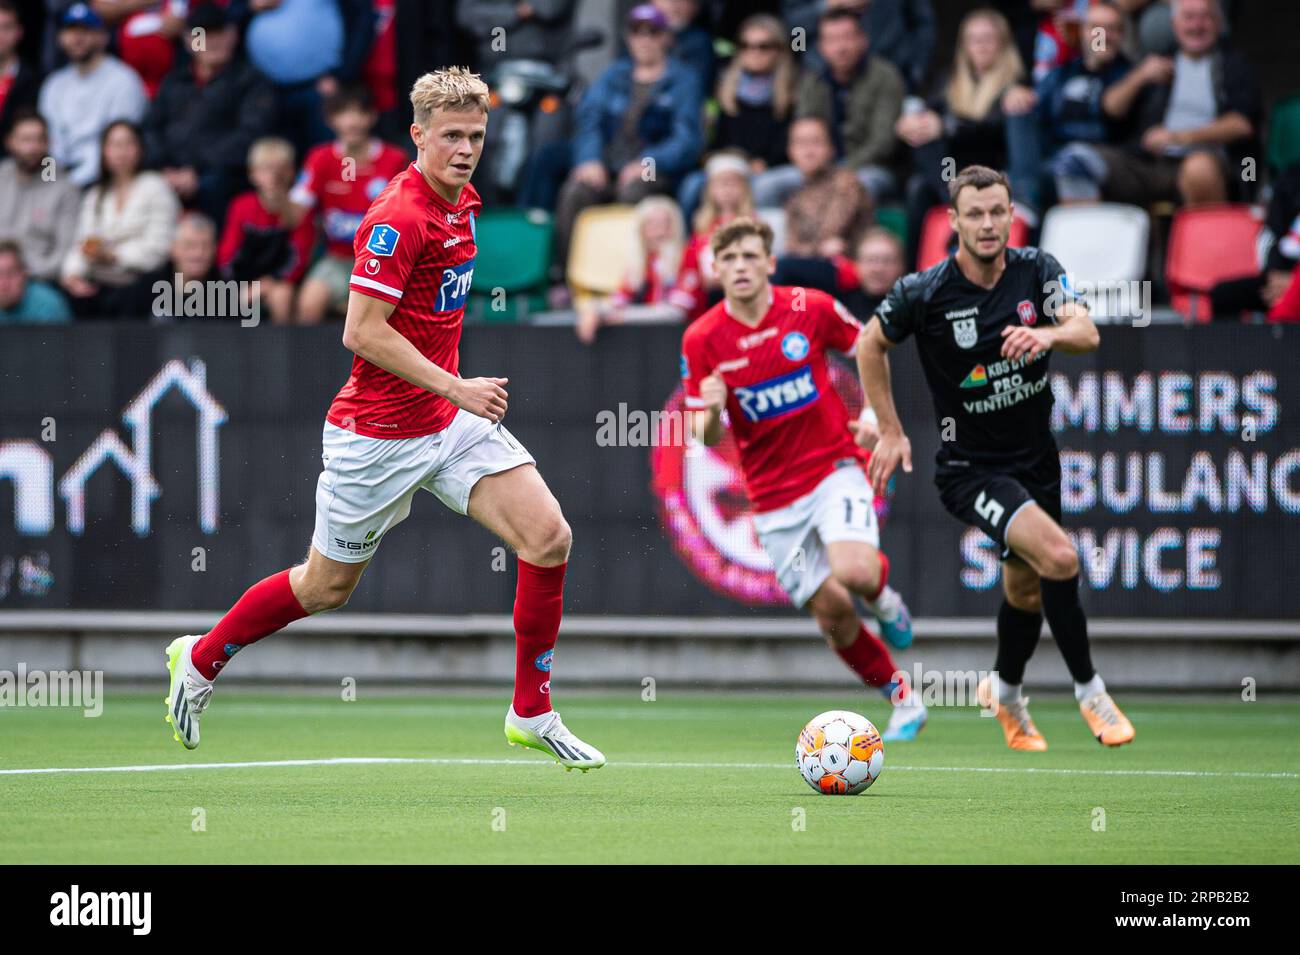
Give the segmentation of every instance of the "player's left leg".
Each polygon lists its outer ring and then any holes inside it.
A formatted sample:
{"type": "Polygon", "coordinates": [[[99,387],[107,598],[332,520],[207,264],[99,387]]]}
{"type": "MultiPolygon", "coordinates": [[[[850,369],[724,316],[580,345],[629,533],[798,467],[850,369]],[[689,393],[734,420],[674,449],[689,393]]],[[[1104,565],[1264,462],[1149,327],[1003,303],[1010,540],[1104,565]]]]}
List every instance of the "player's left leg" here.
{"type": "Polygon", "coordinates": [[[1027,503],[1012,514],[1006,527],[1005,540],[1007,546],[1039,575],[1042,610],[1073,679],[1075,692],[1083,716],[1094,736],[1105,745],[1117,746],[1131,741],[1135,734],[1132,725],[1111,699],[1091,660],[1086,617],[1079,599],[1079,561],[1075,547],[1059,523],[1036,503],[1027,503]]]}
{"type": "Polygon", "coordinates": [[[602,752],[570,733],[551,706],[550,693],[554,649],[562,617],[563,584],[572,537],[560,507],[534,465],[529,463],[483,476],[473,483],[465,513],[501,538],[518,555],[519,573],[514,611],[516,638],[516,669],[514,697],[506,719],[505,733],[509,742],[546,752],[568,769],[578,768],[584,771],[605,765],[602,752]]]}
{"type": "Polygon", "coordinates": [[[831,575],[826,577],[806,605],[831,648],[866,684],[879,690],[894,706],[889,724],[882,738],[888,741],[914,740],[926,723],[928,712],[912,690],[903,672],[898,670],[887,647],[866,628],[859,618],[849,590],[831,575]]]}

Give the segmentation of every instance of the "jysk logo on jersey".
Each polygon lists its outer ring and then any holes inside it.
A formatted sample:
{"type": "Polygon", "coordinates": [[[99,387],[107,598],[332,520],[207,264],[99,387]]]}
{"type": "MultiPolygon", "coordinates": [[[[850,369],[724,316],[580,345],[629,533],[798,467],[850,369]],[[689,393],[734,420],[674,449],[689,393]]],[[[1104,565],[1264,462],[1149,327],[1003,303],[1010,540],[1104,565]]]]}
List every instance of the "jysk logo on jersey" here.
{"type": "Polygon", "coordinates": [[[806,365],[787,374],[747,387],[735,387],[735,394],[743,412],[749,420],[755,422],[781,416],[802,408],[817,400],[819,394],[813,379],[811,366],[806,365]]]}
{"type": "Polygon", "coordinates": [[[806,336],[799,332],[789,332],[782,338],[781,349],[783,353],[792,362],[802,361],[809,353],[809,342],[806,336]]]}
{"type": "Polygon", "coordinates": [[[436,312],[454,311],[463,307],[471,287],[475,260],[471,258],[465,262],[453,267],[443,268],[442,279],[439,289],[436,312]]]}
{"type": "Polygon", "coordinates": [[[395,250],[400,235],[399,231],[386,224],[380,224],[373,226],[365,248],[376,256],[391,256],[395,250]]]}
{"type": "Polygon", "coordinates": [[[1022,325],[1028,326],[1032,326],[1036,323],[1037,317],[1037,311],[1033,303],[1028,300],[1022,300],[1017,305],[1017,313],[1022,325]]]}

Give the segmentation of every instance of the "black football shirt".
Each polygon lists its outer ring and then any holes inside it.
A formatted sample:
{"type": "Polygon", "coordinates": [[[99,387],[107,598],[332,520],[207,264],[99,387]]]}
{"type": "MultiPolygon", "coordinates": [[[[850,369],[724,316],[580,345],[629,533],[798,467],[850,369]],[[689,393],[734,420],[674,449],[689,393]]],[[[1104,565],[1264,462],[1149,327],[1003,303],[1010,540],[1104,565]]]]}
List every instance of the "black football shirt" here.
{"type": "Polygon", "coordinates": [[[932,397],[940,435],[953,437],[940,448],[939,460],[952,457],[991,462],[1028,462],[1057,452],[1049,421],[1053,400],[1048,372],[1050,351],[1032,360],[1026,357],[1013,361],[1002,358],[1002,330],[1008,326],[1052,323],[1061,304],[1075,299],[1061,264],[1051,255],[1035,248],[1006,249],[1006,267],[995,287],[986,290],[965,278],[953,256],[926,271],[902,276],[877,310],[884,336],[896,344],[914,335],[932,397]]]}

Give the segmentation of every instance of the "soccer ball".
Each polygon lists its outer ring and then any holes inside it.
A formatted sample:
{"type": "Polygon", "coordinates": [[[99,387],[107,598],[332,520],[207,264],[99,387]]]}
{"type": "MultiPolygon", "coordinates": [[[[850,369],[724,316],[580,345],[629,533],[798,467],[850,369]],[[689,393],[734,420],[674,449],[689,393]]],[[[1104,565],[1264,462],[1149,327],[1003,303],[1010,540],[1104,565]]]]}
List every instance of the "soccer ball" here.
{"type": "Polygon", "coordinates": [[[803,778],[814,790],[827,795],[856,795],[870,787],[883,772],[884,755],[881,737],[875,726],[866,718],[850,711],[832,710],[811,719],[800,732],[795,749],[796,763],[803,778]]]}

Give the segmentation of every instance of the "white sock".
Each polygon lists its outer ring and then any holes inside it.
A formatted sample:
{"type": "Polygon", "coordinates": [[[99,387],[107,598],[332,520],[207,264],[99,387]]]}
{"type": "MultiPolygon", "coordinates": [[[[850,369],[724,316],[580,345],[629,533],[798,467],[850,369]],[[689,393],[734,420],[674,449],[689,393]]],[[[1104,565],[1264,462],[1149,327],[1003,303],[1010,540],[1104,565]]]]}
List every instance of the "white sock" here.
{"type": "Polygon", "coordinates": [[[997,684],[996,688],[998,692],[997,699],[998,703],[1011,704],[1019,702],[1022,698],[1022,684],[1011,684],[1002,679],[1000,676],[996,676],[997,684]]]}
{"type": "Polygon", "coordinates": [[[1074,691],[1077,701],[1081,702],[1094,695],[1105,692],[1105,686],[1099,674],[1095,674],[1087,683],[1074,683],[1074,691]]]}

